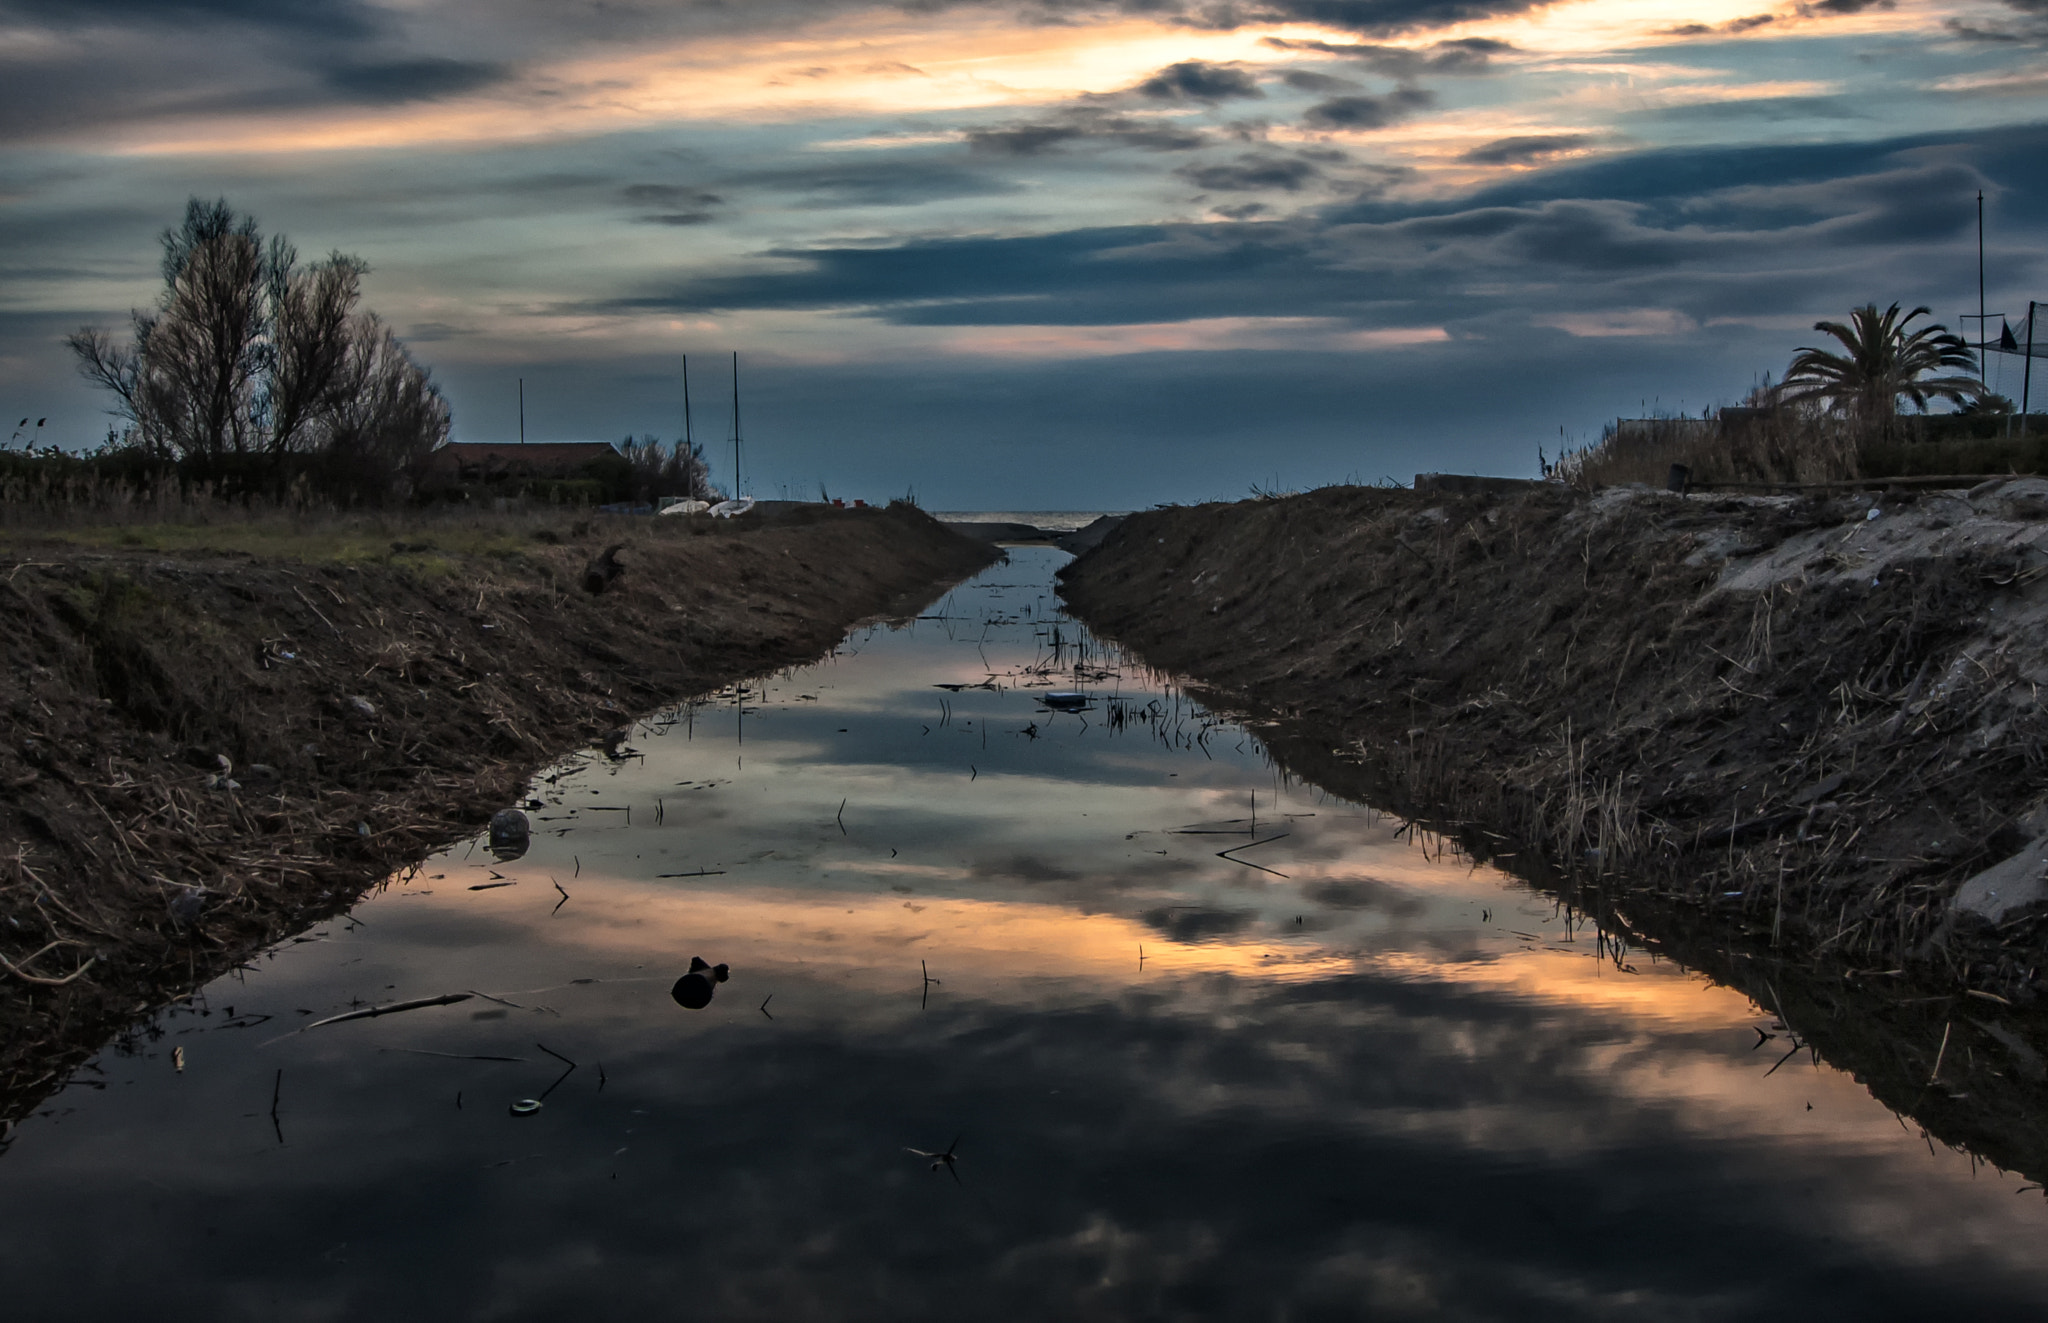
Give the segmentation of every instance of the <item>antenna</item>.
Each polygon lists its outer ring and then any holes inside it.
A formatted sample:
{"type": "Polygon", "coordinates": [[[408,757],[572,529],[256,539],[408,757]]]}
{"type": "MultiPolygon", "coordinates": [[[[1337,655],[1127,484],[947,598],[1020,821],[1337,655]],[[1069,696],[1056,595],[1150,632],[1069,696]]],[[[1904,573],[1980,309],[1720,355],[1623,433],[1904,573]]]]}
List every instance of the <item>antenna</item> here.
{"type": "Polygon", "coordinates": [[[733,350],[732,361],[734,472],[734,498],[739,499],[741,495],[741,432],[737,366],[737,352],[733,350]]]}
{"type": "Polygon", "coordinates": [[[525,445],[524,405],[523,376],[518,381],[518,406],[519,440],[520,444],[525,445]]]}

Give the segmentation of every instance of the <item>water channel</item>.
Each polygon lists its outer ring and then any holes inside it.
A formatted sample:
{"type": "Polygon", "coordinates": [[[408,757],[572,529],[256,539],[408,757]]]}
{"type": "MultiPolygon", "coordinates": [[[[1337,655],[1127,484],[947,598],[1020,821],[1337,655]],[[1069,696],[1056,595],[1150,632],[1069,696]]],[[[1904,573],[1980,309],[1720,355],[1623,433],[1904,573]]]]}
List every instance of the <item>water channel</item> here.
{"type": "Polygon", "coordinates": [[[660,714],[615,748],[572,756],[533,786],[534,844],[512,861],[466,843],[208,988],[99,1060],[18,1131],[0,1164],[0,1313],[16,1322],[89,1319],[1674,1319],[2024,1317],[2048,1302],[2048,1205],[2024,1181],[1932,1143],[1823,1060],[1756,1050],[1772,1016],[1673,963],[1611,946],[1541,893],[1274,769],[1253,733],[1205,711],[1062,616],[1051,583],[1062,552],[1021,549],[908,624],[860,630],[826,661],[660,714]],[[730,971],[701,1010],[671,995],[695,956],[730,971]],[[464,993],[464,1000],[313,1026],[342,1012],[464,993]],[[1080,712],[1044,702],[1065,690],[1090,696],[1080,712]]]}

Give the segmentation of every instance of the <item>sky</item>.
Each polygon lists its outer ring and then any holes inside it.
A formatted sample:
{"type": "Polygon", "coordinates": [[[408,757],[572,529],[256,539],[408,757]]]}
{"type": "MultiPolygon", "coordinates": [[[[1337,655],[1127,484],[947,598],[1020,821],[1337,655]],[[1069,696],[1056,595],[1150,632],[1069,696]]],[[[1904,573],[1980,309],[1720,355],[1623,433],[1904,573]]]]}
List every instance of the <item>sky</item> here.
{"type": "Polygon", "coordinates": [[[679,435],[687,354],[694,434],[731,482],[731,353],[739,356],[745,490],[759,496],[913,497],[934,509],[1119,509],[1443,471],[1534,475],[1539,451],[1596,441],[1604,420],[1732,403],[1857,304],[1928,304],[1949,327],[1977,305],[1976,194],[1984,193],[1988,308],[2023,320],[2028,298],[2048,299],[2048,0],[1818,0],[1106,0],[747,0],[0,0],[0,423],[66,447],[95,443],[113,422],[61,343],[82,324],[119,329],[159,292],[157,236],[193,197],[224,198],[309,254],[346,250],[370,262],[364,301],[396,327],[451,400],[455,440],[515,439],[522,378],[530,441],[679,435]]]}

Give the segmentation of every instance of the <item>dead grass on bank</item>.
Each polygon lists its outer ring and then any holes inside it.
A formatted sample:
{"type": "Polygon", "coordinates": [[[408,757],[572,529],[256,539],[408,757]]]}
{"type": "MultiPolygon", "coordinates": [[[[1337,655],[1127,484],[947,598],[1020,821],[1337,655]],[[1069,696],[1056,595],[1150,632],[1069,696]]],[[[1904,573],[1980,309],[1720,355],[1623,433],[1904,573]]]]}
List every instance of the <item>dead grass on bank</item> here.
{"type": "Polygon", "coordinates": [[[1832,568],[1754,595],[1710,591],[1729,552],[1757,553],[1801,534],[1863,524],[1868,500],[1598,499],[1600,510],[1559,490],[1508,503],[1334,489],[1279,503],[1146,512],[1068,572],[1063,591],[1084,620],[1154,662],[1240,696],[1233,705],[1314,722],[1381,805],[1521,841],[1575,876],[1708,915],[1770,948],[1865,970],[1915,966],[1926,976],[2029,1002],[2041,996],[2038,920],[1969,940],[1933,941],[1958,882],[2019,848],[2015,819],[2048,790],[2048,715],[2025,697],[2028,656],[1979,647],[1986,612],[2027,588],[2008,558],[1964,553],[1885,569],[1882,589],[1832,568]],[[1189,609],[1229,628],[1188,628],[1189,609]]]}
{"type": "Polygon", "coordinates": [[[862,618],[899,613],[997,554],[906,508],[778,520],[544,524],[502,553],[503,521],[405,526],[407,551],[367,546],[392,528],[358,517],[304,531],[256,521],[212,528],[253,542],[143,548],[7,539],[0,573],[0,926],[0,1127],[140,1014],[233,967],[266,944],[346,907],[368,886],[472,831],[553,757],[629,728],[634,718],[741,678],[810,659],[862,618]],[[597,598],[577,586],[589,557],[620,542],[626,575],[597,598]],[[482,555],[459,549],[467,533],[481,537],[482,555]]]}
{"type": "Polygon", "coordinates": [[[1788,410],[1739,422],[1716,423],[1684,418],[1649,420],[1641,429],[1627,434],[1611,433],[1594,446],[1562,457],[1557,475],[1575,490],[1587,491],[1633,483],[1665,488],[1673,464],[1687,467],[1692,484],[1806,484],[1842,481],[1860,477],[1864,439],[1856,428],[1842,419],[1788,410]]]}

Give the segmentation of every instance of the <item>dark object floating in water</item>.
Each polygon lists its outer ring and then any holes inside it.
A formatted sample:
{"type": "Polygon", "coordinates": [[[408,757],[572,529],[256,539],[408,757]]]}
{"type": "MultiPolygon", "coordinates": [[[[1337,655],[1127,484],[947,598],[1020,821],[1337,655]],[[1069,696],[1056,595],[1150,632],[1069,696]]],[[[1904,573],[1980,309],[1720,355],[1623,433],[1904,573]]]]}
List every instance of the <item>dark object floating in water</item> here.
{"type": "Polygon", "coordinates": [[[1040,701],[1049,709],[1061,712],[1076,712],[1085,710],[1091,706],[1090,697],[1084,693],[1069,691],[1056,691],[1042,695],[1040,701]]]}
{"type": "Polygon", "coordinates": [[[502,861],[522,857],[528,850],[530,842],[530,823],[525,813],[514,807],[497,811],[490,820],[488,837],[490,850],[502,861]]]}
{"type": "Polygon", "coordinates": [[[673,986],[671,995],[678,1004],[689,1009],[702,1009],[711,1003],[716,984],[728,981],[729,976],[727,964],[709,965],[700,957],[692,957],[688,971],[673,986]]]}
{"type": "Polygon", "coordinates": [[[532,1099],[520,1099],[512,1102],[509,1108],[510,1114],[515,1117],[530,1116],[539,1112],[543,1105],[540,1100],[532,1099]]]}

